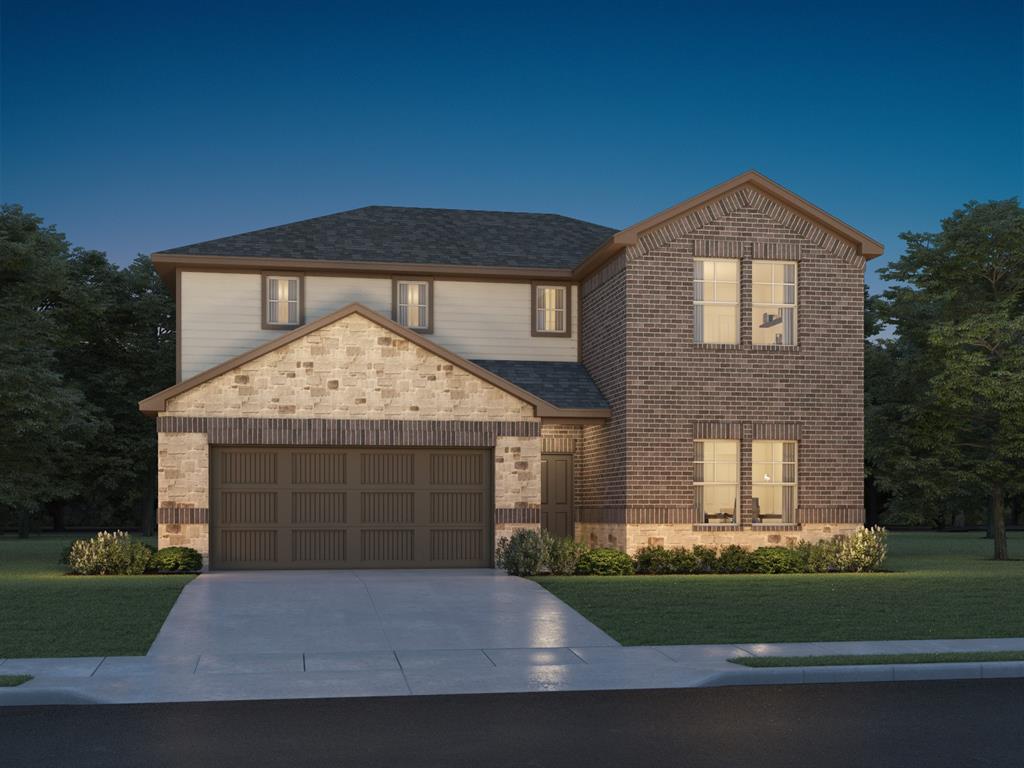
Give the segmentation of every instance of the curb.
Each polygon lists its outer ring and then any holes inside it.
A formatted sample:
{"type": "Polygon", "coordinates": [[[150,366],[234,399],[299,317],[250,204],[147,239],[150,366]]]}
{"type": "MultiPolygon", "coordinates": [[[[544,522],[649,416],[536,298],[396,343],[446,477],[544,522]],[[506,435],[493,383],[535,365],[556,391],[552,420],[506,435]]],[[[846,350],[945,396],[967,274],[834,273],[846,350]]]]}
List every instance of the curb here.
{"type": "Polygon", "coordinates": [[[48,688],[38,687],[19,690],[20,686],[8,689],[0,690],[0,707],[58,705],[84,705],[108,703],[102,698],[84,694],[76,690],[61,688],[48,688]]]}
{"type": "Polygon", "coordinates": [[[1014,678],[1024,677],[1024,662],[1016,661],[925,663],[885,665],[849,665],[769,668],[746,668],[718,673],[702,683],[700,687],[712,687],[754,685],[775,685],[829,683],[890,682],[933,680],[1014,678]]]}

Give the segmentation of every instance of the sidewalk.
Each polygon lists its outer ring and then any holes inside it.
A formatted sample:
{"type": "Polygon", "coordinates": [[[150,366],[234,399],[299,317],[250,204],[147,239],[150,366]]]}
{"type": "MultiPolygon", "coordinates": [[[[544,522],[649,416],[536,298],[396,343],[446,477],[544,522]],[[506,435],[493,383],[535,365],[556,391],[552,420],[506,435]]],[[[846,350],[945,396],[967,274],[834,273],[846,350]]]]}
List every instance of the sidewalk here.
{"type": "Polygon", "coordinates": [[[52,659],[11,659],[0,662],[0,675],[31,674],[35,679],[15,688],[0,688],[0,705],[71,703],[125,703],[424,695],[439,694],[674,688],[737,685],[1024,677],[1024,661],[819,667],[751,668],[729,663],[728,658],[740,656],[794,656],[1024,650],[1024,638],[993,639],[720,645],[409,650],[332,653],[224,654],[52,659]]]}

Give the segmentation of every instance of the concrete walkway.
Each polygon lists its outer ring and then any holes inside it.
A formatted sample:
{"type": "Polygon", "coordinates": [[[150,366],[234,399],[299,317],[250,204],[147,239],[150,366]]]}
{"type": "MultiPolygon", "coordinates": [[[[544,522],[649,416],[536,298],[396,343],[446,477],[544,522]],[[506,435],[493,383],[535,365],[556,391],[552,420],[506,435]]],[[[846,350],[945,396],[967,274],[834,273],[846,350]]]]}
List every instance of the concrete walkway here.
{"type": "Polygon", "coordinates": [[[1024,650],[1024,638],[995,639],[731,645],[622,647],[613,645],[536,648],[431,649],[321,653],[255,653],[166,656],[7,660],[0,663],[0,674],[33,674],[36,679],[16,688],[0,688],[0,705],[71,703],[119,703],[392,696],[439,694],[674,688],[737,685],[1024,677],[1024,662],[1001,662],[750,669],[727,661],[736,656],[815,655],[1024,650]]]}
{"type": "Polygon", "coordinates": [[[148,656],[271,654],[326,654],[370,651],[427,650],[443,649],[518,648],[615,645],[619,644],[538,584],[491,569],[455,570],[293,571],[216,572],[204,574],[185,587],[149,651],[148,656]]]}

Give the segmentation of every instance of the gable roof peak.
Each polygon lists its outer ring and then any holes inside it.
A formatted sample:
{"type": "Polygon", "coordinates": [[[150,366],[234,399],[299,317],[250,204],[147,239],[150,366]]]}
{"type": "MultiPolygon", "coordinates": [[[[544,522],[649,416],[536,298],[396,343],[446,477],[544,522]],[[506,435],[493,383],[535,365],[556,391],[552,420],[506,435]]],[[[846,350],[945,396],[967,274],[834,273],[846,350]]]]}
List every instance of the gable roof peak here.
{"type": "Polygon", "coordinates": [[[865,260],[881,255],[885,249],[882,244],[804,199],[758,171],[751,169],[618,232],[606,241],[574,270],[574,277],[581,280],[617,252],[628,246],[637,244],[641,235],[676,217],[681,216],[718,198],[748,186],[778,201],[837,236],[851,243],[865,260]]]}

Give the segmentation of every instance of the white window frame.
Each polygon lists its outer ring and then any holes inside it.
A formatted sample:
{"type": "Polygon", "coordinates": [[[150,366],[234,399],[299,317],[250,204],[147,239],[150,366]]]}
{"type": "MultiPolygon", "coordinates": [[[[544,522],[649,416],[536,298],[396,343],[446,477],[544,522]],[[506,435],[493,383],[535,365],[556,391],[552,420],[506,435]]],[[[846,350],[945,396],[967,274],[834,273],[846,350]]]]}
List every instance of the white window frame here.
{"type": "Polygon", "coordinates": [[[752,263],[751,277],[752,293],[752,336],[751,341],[754,346],[785,346],[789,347],[798,345],[798,300],[799,270],[797,262],[760,259],[755,259],[752,263]],[[754,331],[777,317],[779,318],[782,326],[781,341],[758,342],[754,331]],[[767,286],[773,300],[769,303],[754,301],[756,286],[767,286]],[[754,279],[758,266],[771,266],[771,279],[767,281],[754,279]],[[786,340],[786,325],[785,320],[787,313],[791,319],[789,333],[790,339],[786,340]],[[792,283],[786,280],[786,268],[792,268],[792,283]]]}
{"type": "Polygon", "coordinates": [[[554,335],[561,336],[568,335],[570,291],[568,286],[562,285],[536,284],[534,288],[534,303],[535,309],[533,321],[534,334],[539,335],[554,335]],[[549,290],[555,296],[561,296],[561,307],[555,299],[555,306],[547,307],[546,297],[549,290]],[[549,320],[554,320],[554,328],[547,325],[549,320]]]}
{"type": "Polygon", "coordinates": [[[726,344],[733,346],[740,345],[740,286],[742,278],[741,263],[735,259],[707,258],[694,258],[693,286],[694,294],[693,301],[694,343],[726,344]],[[718,341],[705,341],[704,306],[730,306],[734,308],[735,328],[733,341],[726,342],[718,341]],[[728,263],[735,265],[736,279],[733,284],[735,298],[730,300],[720,300],[718,287],[732,281],[719,281],[716,274],[711,280],[707,280],[707,264],[728,263]]]}
{"type": "Polygon", "coordinates": [[[703,439],[695,441],[693,482],[694,488],[694,502],[696,510],[700,515],[700,524],[738,525],[740,521],[740,484],[741,446],[739,440],[703,439]],[[730,520],[722,520],[720,511],[710,511],[704,508],[703,487],[728,486],[733,487],[733,509],[730,520]],[[708,445],[716,443],[732,443],[735,449],[735,476],[730,480],[719,479],[717,471],[708,472],[709,466],[713,468],[721,464],[731,463],[718,460],[713,451],[709,458],[708,445]],[[708,480],[708,476],[715,479],[708,480]]]}
{"type": "MultiPolygon", "coordinates": [[[[765,521],[759,505],[755,515],[755,522],[766,524],[793,524],[797,522],[796,517],[799,500],[798,491],[799,447],[797,441],[785,440],[756,440],[751,442],[752,468],[752,499],[758,499],[757,490],[761,486],[770,489],[781,488],[791,488],[790,508],[781,510],[781,518],[772,517],[765,521]],[[769,461],[756,458],[756,449],[757,445],[767,445],[772,447],[769,461]],[[792,447],[792,460],[787,458],[787,446],[792,447]],[[781,446],[778,461],[775,457],[775,446],[781,446]],[[768,472],[764,471],[764,466],[768,464],[768,472]]],[[[785,504],[785,493],[782,502],[785,504]]]]}
{"type": "Polygon", "coordinates": [[[302,324],[302,281],[301,276],[281,274],[263,274],[264,290],[263,325],[268,328],[295,328],[302,324]],[[280,319],[281,304],[285,304],[285,321],[280,319]],[[294,296],[289,288],[294,284],[294,296]]]}
{"type": "Polygon", "coordinates": [[[432,332],[432,281],[426,280],[403,280],[395,280],[395,320],[404,327],[424,333],[432,332]],[[410,324],[408,317],[410,306],[416,306],[419,319],[418,324],[410,324]],[[403,292],[407,292],[408,287],[417,287],[417,294],[415,303],[410,303],[408,295],[403,298],[403,292]]]}

